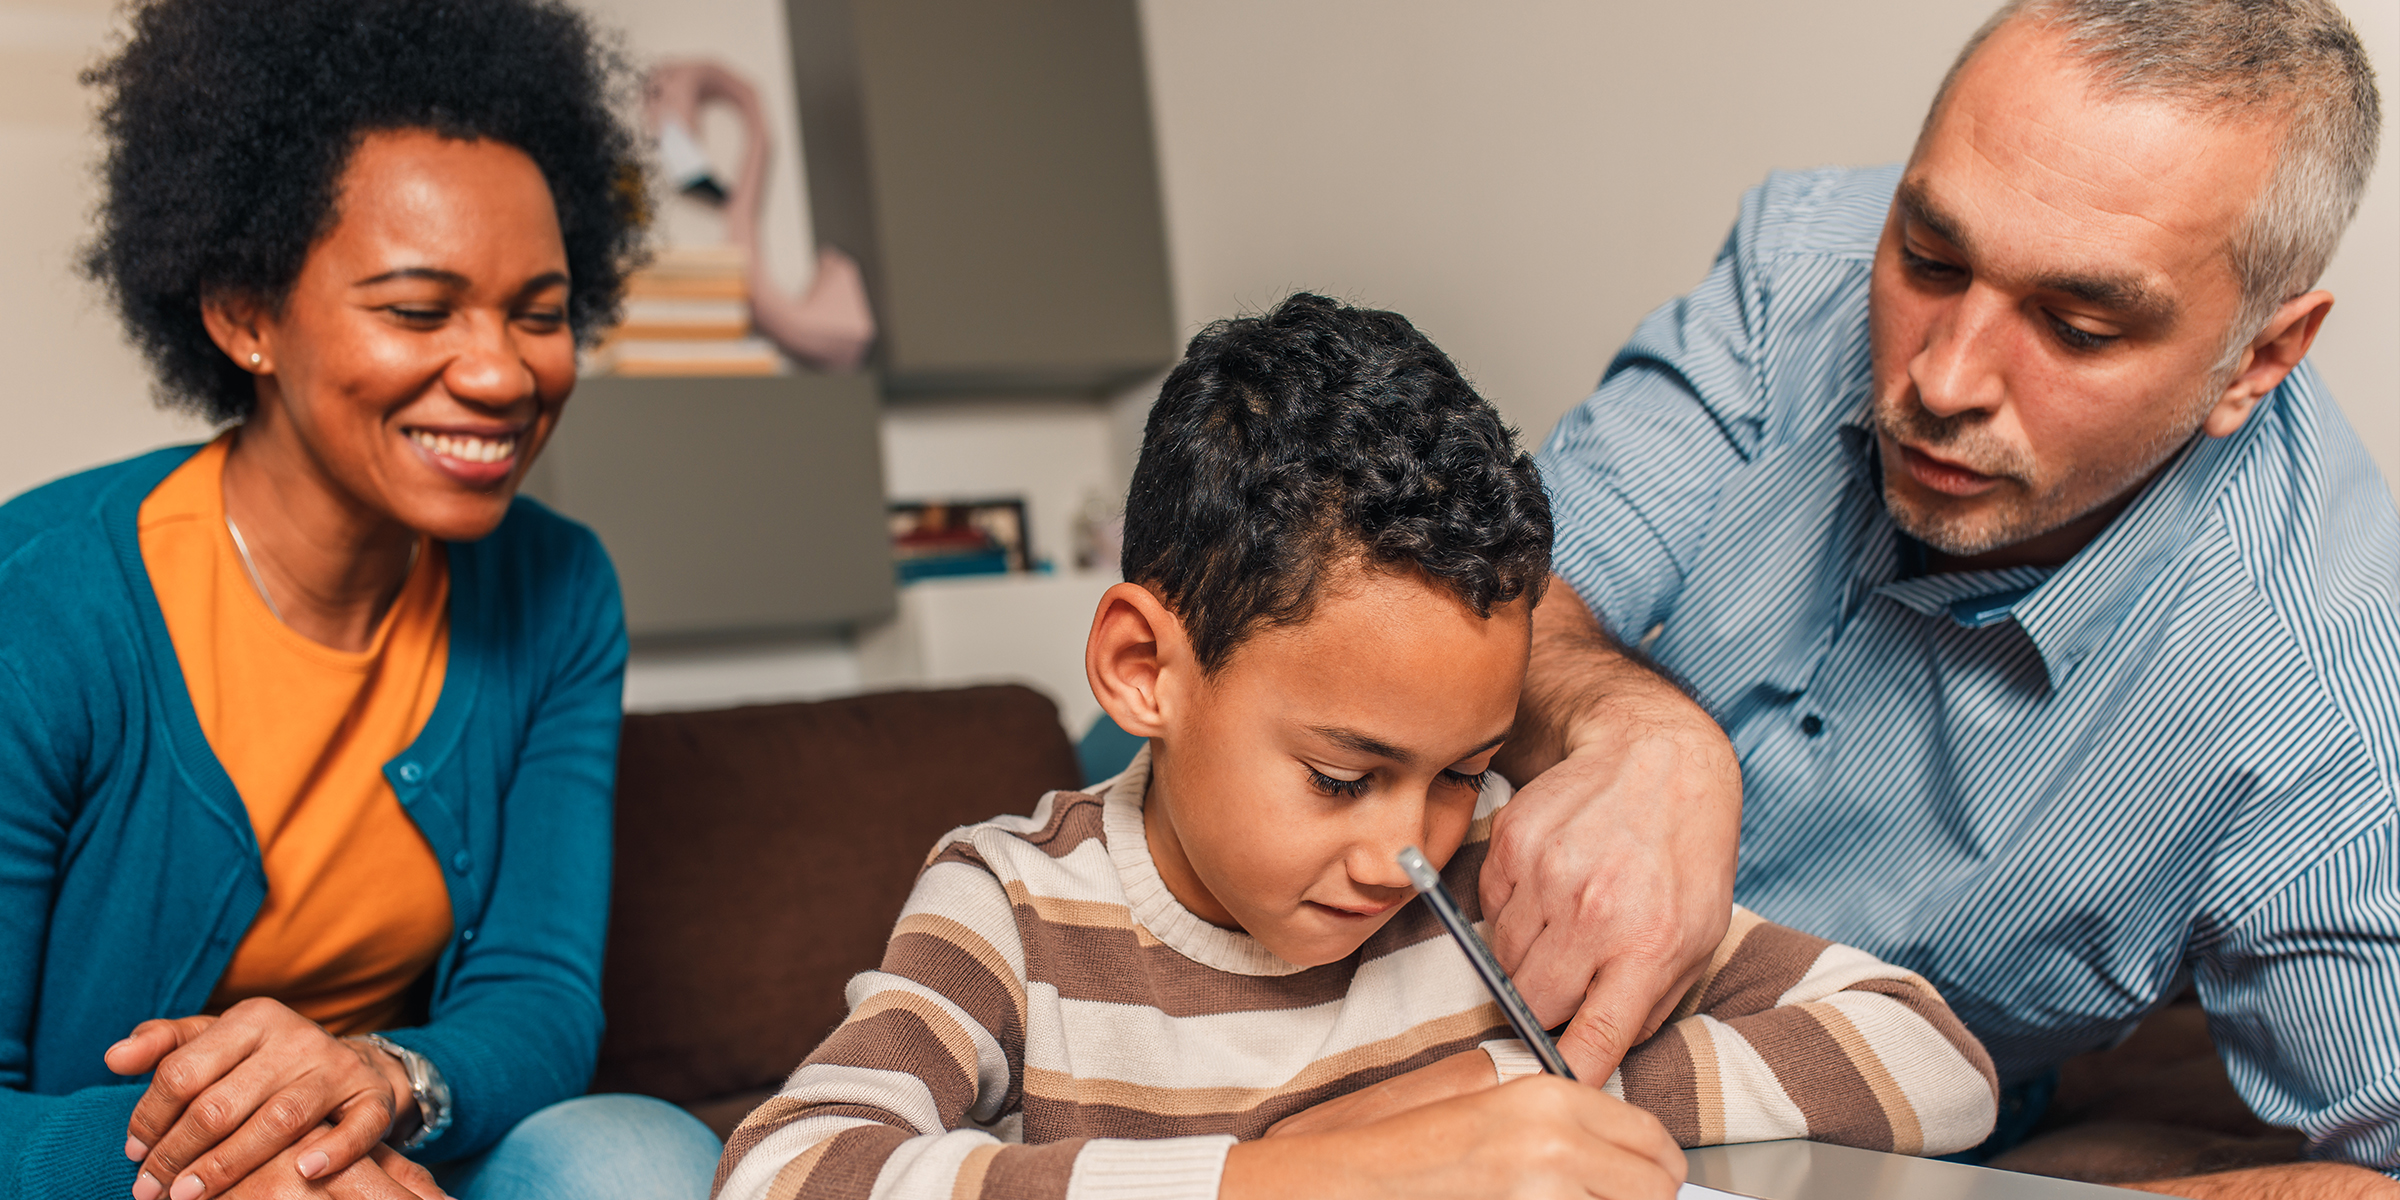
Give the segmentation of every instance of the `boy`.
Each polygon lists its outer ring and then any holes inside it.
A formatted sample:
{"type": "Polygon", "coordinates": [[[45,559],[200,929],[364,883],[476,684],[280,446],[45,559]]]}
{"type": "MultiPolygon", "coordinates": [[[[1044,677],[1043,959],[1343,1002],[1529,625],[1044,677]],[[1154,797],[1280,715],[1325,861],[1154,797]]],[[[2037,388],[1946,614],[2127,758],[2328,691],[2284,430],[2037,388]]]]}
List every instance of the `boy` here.
{"type": "Polygon", "coordinates": [[[1510,728],[1527,661],[1530,612],[1548,575],[1551,517],[1531,460],[1446,358],[1399,316],[1297,294],[1263,317],[1221,322],[1195,338],[1153,409],[1127,507],[1125,578],[1102,598],[1087,645],[1087,677],[1106,711],[1149,745],[1117,780],[951,834],[929,859],[878,970],[850,981],[851,1016],[728,1141],[718,1192],[724,1197],[876,1196],[1670,1195],[1684,1168],[1675,1144],[1804,1136],[1920,1153],[1967,1148],[1991,1128],[1996,1092],[1989,1060],[1925,982],[1904,971],[1739,912],[1709,971],[1664,1031],[1632,1052],[1603,1090],[1543,1077],[1432,916],[1413,897],[1394,855],[1417,844],[1471,911],[1491,817],[1510,791],[1488,764],[1510,728]]]}

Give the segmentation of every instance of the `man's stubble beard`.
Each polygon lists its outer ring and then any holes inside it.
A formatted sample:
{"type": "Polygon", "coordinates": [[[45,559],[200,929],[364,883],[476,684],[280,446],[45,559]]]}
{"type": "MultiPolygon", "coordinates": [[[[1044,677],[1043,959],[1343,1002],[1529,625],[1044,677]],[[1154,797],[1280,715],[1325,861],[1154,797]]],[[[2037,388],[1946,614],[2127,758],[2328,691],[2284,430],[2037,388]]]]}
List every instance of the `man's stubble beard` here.
{"type": "Polygon", "coordinates": [[[1946,555],[1967,559],[2040,537],[2083,518],[2143,484],[2196,435],[2201,421],[2225,386],[2213,373],[2176,421],[2160,429],[2137,453],[2121,460],[2082,463],[2056,479],[2044,480],[2029,453],[1994,436],[1989,429],[1990,413],[1978,409],[1947,418],[1933,415],[1907,395],[1878,396],[1874,423],[1884,438],[1909,443],[1980,472],[2018,484],[2020,497],[1991,510],[1946,512],[1939,505],[1913,510],[1892,483],[1892,475],[1907,468],[1891,461],[1882,463],[1884,502],[1897,528],[1946,555]]]}

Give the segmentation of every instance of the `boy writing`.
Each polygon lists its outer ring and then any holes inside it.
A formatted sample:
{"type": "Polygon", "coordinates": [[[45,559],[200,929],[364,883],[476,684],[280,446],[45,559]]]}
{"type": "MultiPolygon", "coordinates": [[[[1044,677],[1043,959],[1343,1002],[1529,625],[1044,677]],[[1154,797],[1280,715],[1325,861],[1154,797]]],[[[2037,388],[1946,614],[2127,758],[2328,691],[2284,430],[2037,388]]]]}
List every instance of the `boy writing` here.
{"type": "Polygon", "coordinates": [[[1394,855],[1417,844],[1471,911],[1491,817],[1510,791],[1488,764],[1509,730],[1527,664],[1530,612],[1548,575],[1551,517],[1531,460],[1446,358],[1402,318],[1299,294],[1265,316],[1219,323],[1196,338],[1153,409],[1128,503],[1123,582],[1103,596],[1087,645],[1087,676],[1106,711],[1149,745],[1117,780],[946,836],[924,869],[878,969],[850,981],[850,1017],[729,1140],[718,1186],[721,1197],[1208,1197],[1558,1194],[1664,1198],[1683,1176],[1677,1145],[1800,1136],[1920,1153],[1963,1149],[1991,1128],[1996,1097],[1990,1061],[1927,984],[1905,971],[1738,912],[1725,942],[1668,1027],[1628,1055],[1604,1090],[1542,1076],[1456,948],[1412,893],[1394,855]]]}

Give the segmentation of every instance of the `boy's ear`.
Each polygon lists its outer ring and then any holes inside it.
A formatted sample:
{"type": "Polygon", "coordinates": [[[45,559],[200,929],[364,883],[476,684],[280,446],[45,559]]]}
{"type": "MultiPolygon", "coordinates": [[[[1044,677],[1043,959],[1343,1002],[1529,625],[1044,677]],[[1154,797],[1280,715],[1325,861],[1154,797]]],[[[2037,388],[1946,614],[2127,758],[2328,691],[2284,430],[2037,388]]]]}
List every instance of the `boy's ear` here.
{"type": "Polygon", "coordinates": [[[1162,678],[1170,664],[1190,661],[1179,620],[1147,588],[1129,581],[1111,586],[1099,602],[1086,647],[1087,680],[1097,701],[1121,729],[1135,737],[1150,738],[1165,732],[1162,678]]]}

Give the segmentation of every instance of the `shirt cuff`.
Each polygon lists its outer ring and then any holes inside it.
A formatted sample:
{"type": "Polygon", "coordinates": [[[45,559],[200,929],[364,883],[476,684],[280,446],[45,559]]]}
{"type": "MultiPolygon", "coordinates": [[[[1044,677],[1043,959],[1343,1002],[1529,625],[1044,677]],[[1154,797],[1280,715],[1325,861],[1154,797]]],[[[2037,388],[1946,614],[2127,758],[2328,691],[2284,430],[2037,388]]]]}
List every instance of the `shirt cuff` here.
{"type": "Polygon", "coordinates": [[[1543,1073],[1542,1063],[1522,1040],[1511,1038],[1486,1041],[1480,1045],[1492,1059],[1500,1083],[1505,1083],[1520,1078],[1543,1073]]]}
{"type": "Polygon", "coordinates": [[[1157,1139],[1092,1139],[1077,1154],[1065,1197],[1071,1200],[1216,1200],[1226,1158],[1236,1139],[1228,1134],[1157,1139]]]}

